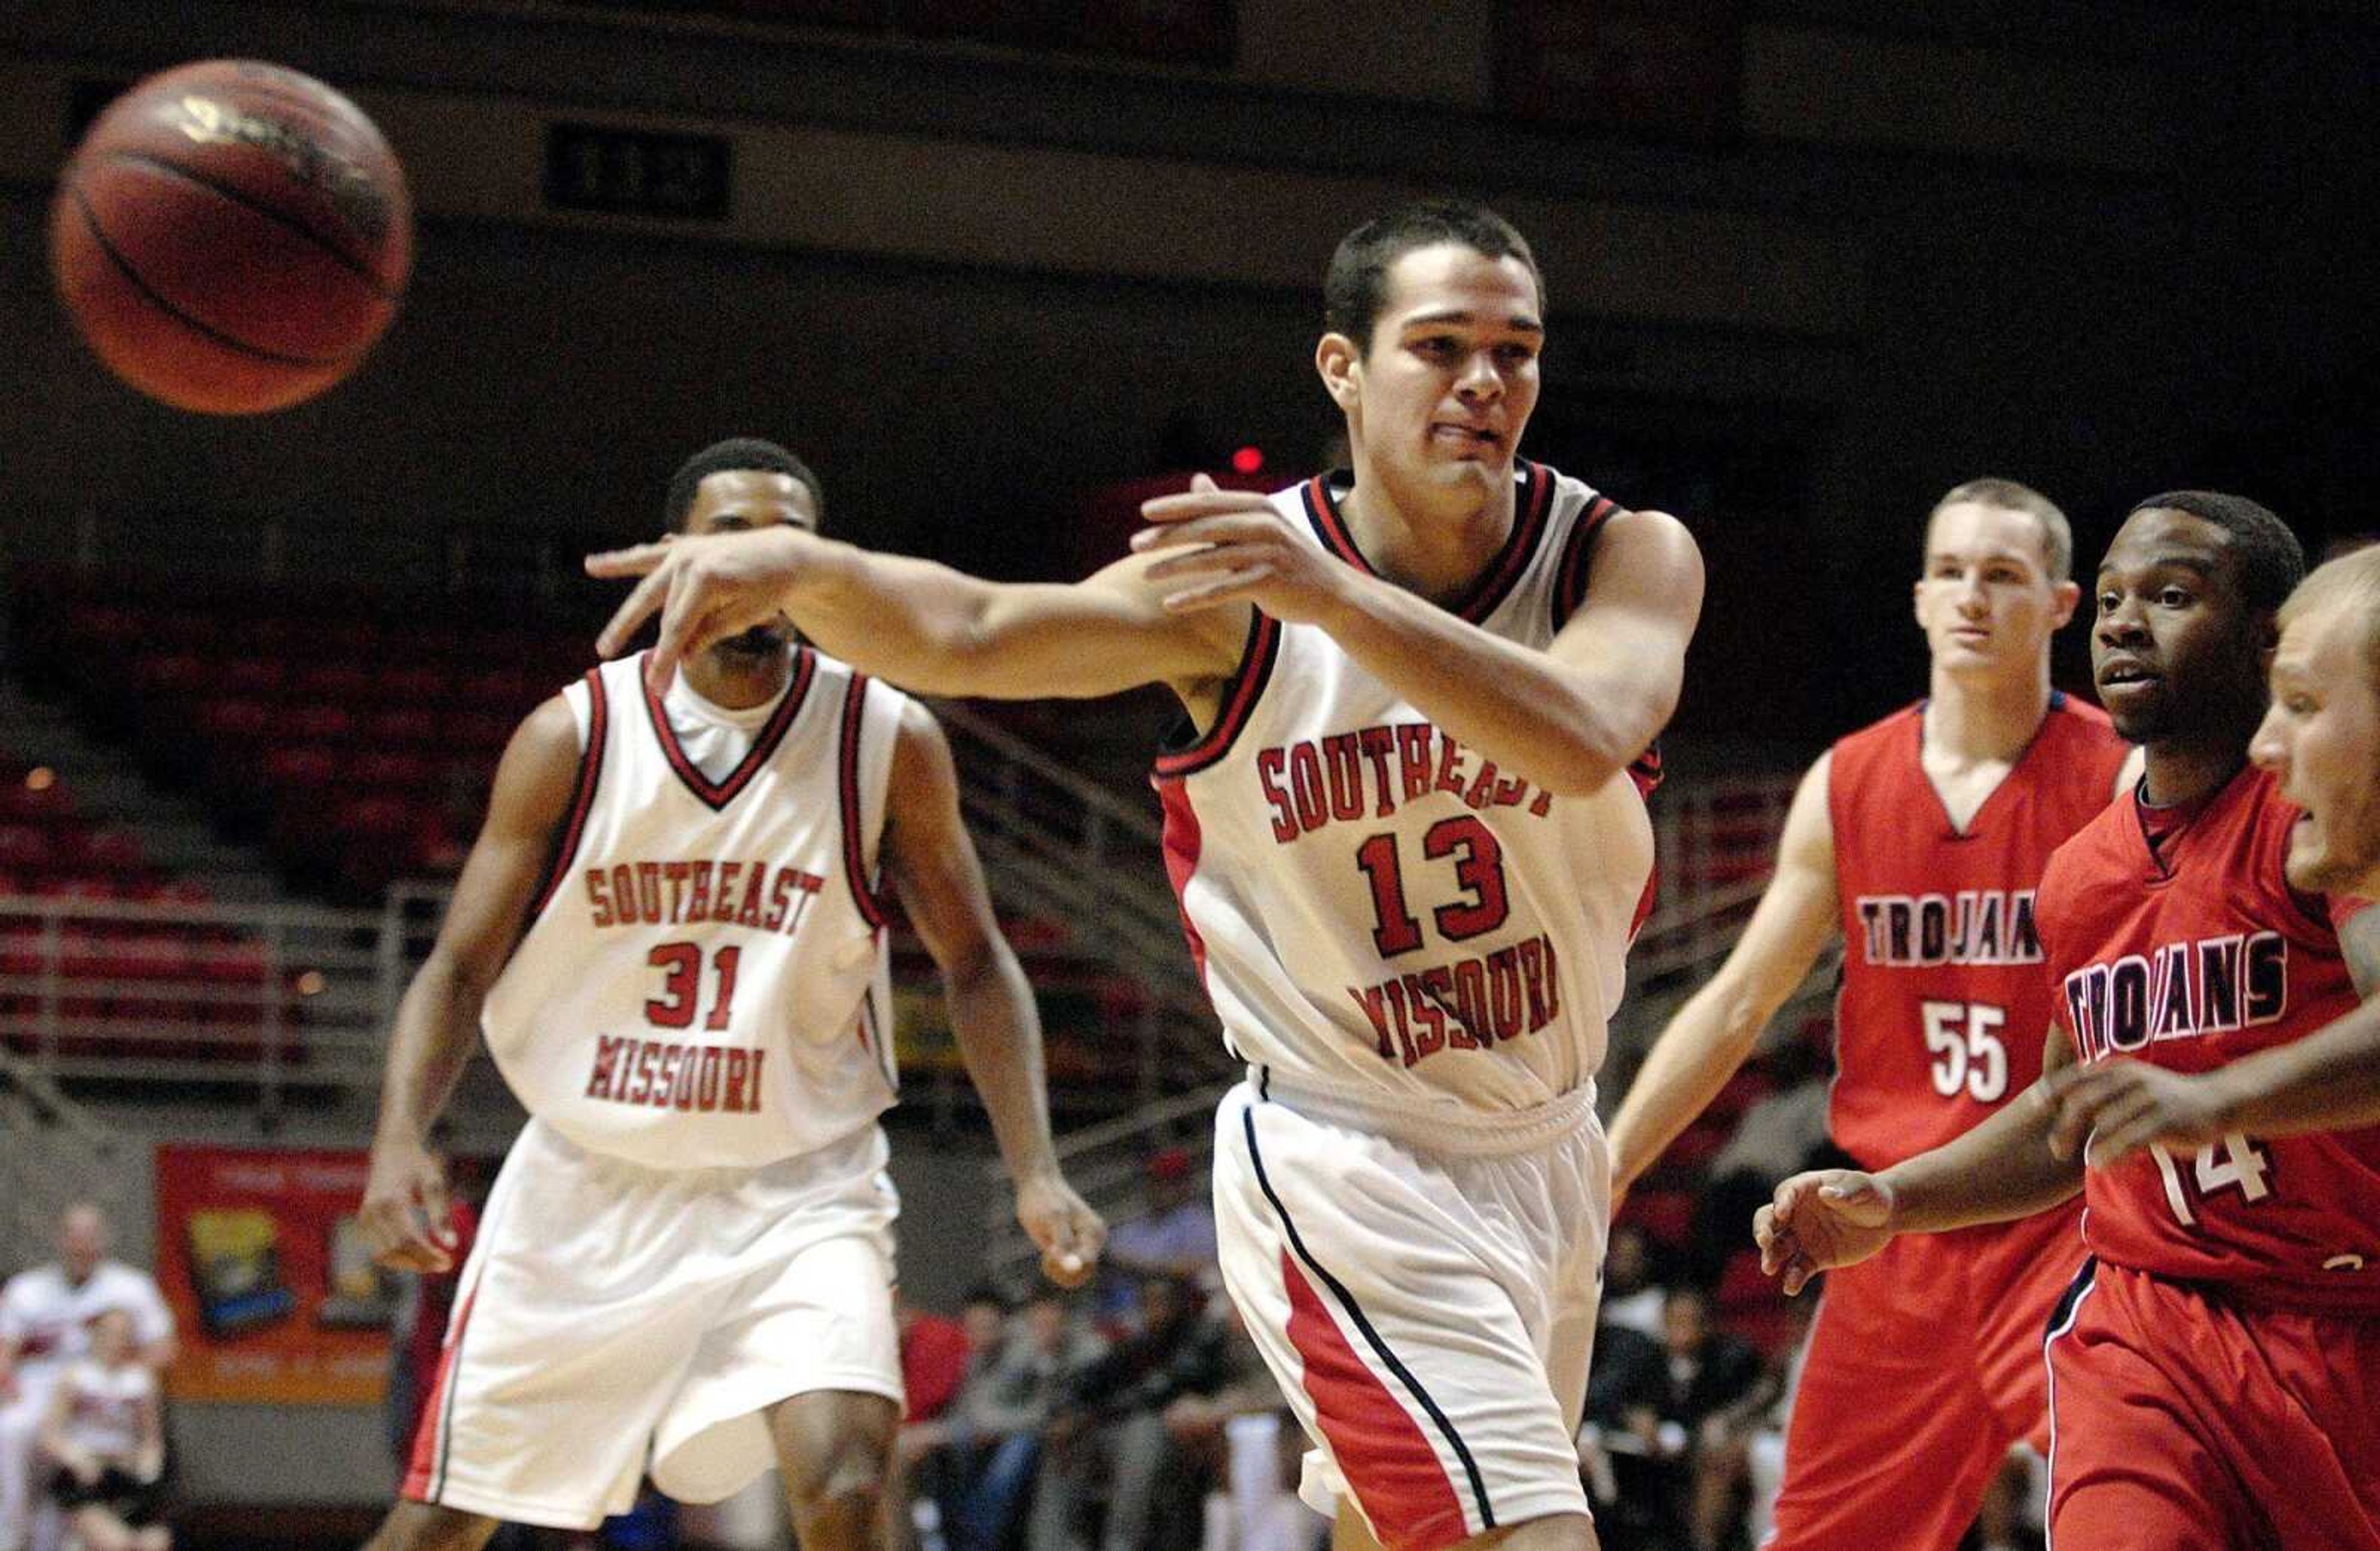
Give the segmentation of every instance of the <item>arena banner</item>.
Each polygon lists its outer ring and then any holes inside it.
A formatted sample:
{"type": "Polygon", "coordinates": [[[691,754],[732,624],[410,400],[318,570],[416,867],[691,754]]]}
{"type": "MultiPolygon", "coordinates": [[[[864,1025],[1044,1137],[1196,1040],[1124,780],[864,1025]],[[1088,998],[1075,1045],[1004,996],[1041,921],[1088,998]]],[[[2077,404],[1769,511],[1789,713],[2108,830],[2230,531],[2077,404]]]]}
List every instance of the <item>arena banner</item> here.
{"type": "Polygon", "coordinates": [[[179,1323],[180,1351],[169,1383],[176,1400],[291,1404],[364,1405],[379,1403],[386,1388],[395,1284],[370,1262],[356,1218],[366,1182],[367,1157],[362,1151],[283,1150],[170,1145],[156,1148],[156,1277],[179,1323]]]}

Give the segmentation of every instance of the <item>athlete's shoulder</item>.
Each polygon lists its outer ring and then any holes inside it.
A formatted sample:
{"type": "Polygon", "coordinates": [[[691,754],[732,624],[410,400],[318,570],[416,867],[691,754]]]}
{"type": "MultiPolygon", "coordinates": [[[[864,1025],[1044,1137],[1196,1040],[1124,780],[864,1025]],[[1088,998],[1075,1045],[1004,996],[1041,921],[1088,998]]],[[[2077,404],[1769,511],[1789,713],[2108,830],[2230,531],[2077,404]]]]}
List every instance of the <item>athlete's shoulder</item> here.
{"type": "Polygon", "coordinates": [[[1915,740],[1920,734],[1917,727],[1926,704],[1923,698],[1911,702],[1837,739],[1831,750],[1839,756],[1848,751],[1853,758],[1883,749],[1916,755],[1915,740]]]}
{"type": "Polygon", "coordinates": [[[2135,794],[2128,794],[2106,806],[2052,851],[2044,869],[2040,896],[2046,903],[2055,892],[2061,898],[2096,884],[2131,881],[2140,824],[2135,794]]]}

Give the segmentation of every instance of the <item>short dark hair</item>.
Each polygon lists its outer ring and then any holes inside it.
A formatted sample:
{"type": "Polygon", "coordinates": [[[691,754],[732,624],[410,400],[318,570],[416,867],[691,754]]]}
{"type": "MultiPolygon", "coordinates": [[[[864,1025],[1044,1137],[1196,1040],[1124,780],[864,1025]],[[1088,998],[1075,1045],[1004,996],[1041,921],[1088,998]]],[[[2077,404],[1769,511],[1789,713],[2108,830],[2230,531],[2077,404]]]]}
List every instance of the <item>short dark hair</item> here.
{"type": "Polygon", "coordinates": [[[730,471],[771,472],[790,476],[808,490],[817,517],[823,523],[826,506],[822,485],[814,472],[803,462],[779,444],[755,438],[730,438],[713,443],[690,456],[670,479],[665,500],[665,527],[672,532],[683,530],[700,482],[712,474],[730,471]]]}
{"type": "Polygon", "coordinates": [[[2185,490],[2165,492],[2139,501],[2127,515],[2151,509],[2180,511],[2225,528],[2238,547],[2242,559],[2243,598],[2251,609],[2259,612],[2277,612],[2305,576],[2303,546],[2286,524],[2272,511],[2249,498],[2222,492],[2185,490]]]}
{"type": "Polygon", "coordinates": [[[1354,340],[1359,351],[1368,353],[1371,333],[1383,304],[1387,272],[1404,253],[1447,242],[1463,245],[1491,259],[1515,258],[1528,270],[1536,287],[1541,311],[1547,303],[1545,281],[1526,240],[1503,218],[1483,205],[1464,201],[1435,200],[1412,203],[1364,224],[1343,237],[1333,253],[1325,278],[1325,329],[1354,340]]]}
{"type": "Polygon", "coordinates": [[[1965,503],[2033,515],[2043,528],[2043,551],[2047,578],[2055,584],[2071,579],[2073,542],[2070,524],[2062,510],[2042,493],[2018,481],[1987,476],[1970,480],[1951,489],[1936,503],[1927,523],[1929,541],[1932,518],[1949,505],[1965,503]]]}

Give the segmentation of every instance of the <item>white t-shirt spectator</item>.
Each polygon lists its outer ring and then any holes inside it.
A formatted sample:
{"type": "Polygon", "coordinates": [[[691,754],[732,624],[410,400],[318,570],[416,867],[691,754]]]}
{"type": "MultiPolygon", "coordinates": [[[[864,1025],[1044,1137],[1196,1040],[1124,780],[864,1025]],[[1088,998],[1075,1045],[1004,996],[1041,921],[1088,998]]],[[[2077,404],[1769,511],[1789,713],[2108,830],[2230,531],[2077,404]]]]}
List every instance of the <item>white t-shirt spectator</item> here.
{"type": "Polygon", "coordinates": [[[0,1289],[0,1339],[15,1347],[19,1378],[38,1379],[87,1351],[87,1325],[106,1309],[123,1309],[131,1315],[136,1347],[144,1351],[174,1336],[175,1320],[152,1276],[115,1260],[103,1260],[80,1284],[70,1282],[63,1267],[54,1263],[19,1273],[0,1289]]]}
{"type": "Polygon", "coordinates": [[[155,1375],[143,1364],[129,1361],[111,1370],[86,1357],[71,1361],[58,1376],[53,1404],[63,1402],[67,1409],[61,1425],[67,1439],[106,1463],[125,1467],[139,1454],[144,1441],[146,1413],[157,1391],[155,1375]]]}

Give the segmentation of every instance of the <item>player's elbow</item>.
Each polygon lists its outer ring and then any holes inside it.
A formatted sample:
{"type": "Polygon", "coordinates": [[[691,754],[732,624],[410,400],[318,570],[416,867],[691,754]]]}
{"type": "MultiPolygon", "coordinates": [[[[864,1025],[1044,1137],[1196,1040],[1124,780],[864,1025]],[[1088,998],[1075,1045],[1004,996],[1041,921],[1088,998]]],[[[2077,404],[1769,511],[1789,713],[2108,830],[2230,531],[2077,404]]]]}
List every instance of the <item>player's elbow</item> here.
{"type": "Polygon", "coordinates": [[[1667,718],[1668,709],[1633,708],[1616,713],[1582,703],[1572,713],[1552,723],[1562,733],[1547,751],[1541,770],[1532,772],[1538,784],[1557,795],[1585,795],[1621,777],[1650,749],[1667,718]]]}

